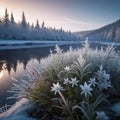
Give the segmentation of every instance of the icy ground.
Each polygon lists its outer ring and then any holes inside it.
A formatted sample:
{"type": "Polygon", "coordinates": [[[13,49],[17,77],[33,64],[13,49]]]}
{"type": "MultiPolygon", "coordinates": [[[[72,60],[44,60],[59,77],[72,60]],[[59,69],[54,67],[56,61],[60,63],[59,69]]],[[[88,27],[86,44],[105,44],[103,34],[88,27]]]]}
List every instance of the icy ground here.
{"type": "Polygon", "coordinates": [[[29,118],[31,117],[27,116],[26,111],[30,106],[29,107],[30,103],[29,105],[29,100],[25,98],[23,98],[18,102],[17,102],[9,109],[5,112],[4,111],[1,115],[0,113],[0,120],[36,120],[33,118],[29,118]]]}
{"type": "MultiPolygon", "coordinates": [[[[29,109],[30,105],[29,100],[25,98],[22,98],[20,101],[15,103],[10,109],[5,112],[4,111],[1,115],[0,113],[0,120],[37,120],[34,118],[30,118],[28,115],[27,117],[26,110],[29,109]]],[[[116,113],[116,116],[120,116],[120,102],[115,104],[110,108],[116,113]]]]}

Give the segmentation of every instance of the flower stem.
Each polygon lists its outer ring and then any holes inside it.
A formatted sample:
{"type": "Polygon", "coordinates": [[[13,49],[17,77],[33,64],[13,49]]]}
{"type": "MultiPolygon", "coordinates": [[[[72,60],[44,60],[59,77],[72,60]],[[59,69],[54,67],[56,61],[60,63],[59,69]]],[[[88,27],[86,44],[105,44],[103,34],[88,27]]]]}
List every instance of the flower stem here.
{"type": "Polygon", "coordinates": [[[68,106],[68,105],[62,93],[60,91],[58,92],[64,103],[67,108],[68,106]]]}

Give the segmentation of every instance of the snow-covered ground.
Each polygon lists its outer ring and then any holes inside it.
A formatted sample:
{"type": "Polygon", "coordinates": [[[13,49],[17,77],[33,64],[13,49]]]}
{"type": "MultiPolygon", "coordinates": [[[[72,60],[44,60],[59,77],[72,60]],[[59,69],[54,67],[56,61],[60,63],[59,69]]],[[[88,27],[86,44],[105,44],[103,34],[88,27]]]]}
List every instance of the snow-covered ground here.
{"type": "MultiPolygon", "coordinates": [[[[34,118],[32,118],[27,115],[26,110],[29,109],[30,105],[29,100],[25,98],[22,98],[22,99],[14,104],[10,109],[5,112],[4,111],[1,115],[0,113],[0,120],[37,120],[34,118]]],[[[120,102],[117,103],[112,106],[111,105],[111,109],[115,112],[116,116],[120,116],[120,102]]]]}
{"type": "Polygon", "coordinates": [[[60,45],[73,44],[77,44],[81,42],[79,41],[43,41],[31,40],[27,41],[29,40],[15,40],[17,41],[13,40],[0,40],[0,50],[11,49],[16,49],[29,48],[42,47],[55,46],[56,44],[60,45]]]}
{"type": "Polygon", "coordinates": [[[26,111],[30,106],[29,105],[29,100],[25,98],[23,98],[18,102],[17,102],[9,109],[5,112],[4,111],[1,115],[0,113],[0,120],[36,120],[33,118],[29,118],[31,117],[27,116],[26,111]]]}

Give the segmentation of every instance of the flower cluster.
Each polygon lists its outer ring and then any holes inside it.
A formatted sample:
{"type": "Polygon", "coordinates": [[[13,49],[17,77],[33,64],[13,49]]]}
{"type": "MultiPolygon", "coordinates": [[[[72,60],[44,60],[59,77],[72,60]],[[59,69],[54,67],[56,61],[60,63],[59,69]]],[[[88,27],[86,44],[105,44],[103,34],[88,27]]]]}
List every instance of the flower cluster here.
{"type": "MultiPolygon", "coordinates": [[[[86,98],[87,95],[92,95],[91,92],[93,89],[91,88],[91,84],[87,84],[85,81],[84,85],[80,85],[81,91],[82,89],[81,95],[84,94],[86,98]]],[[[54,91],[55,93],[56,96],[56,93],[60,93],[58,92],[66,90],[62,87],[61,86],[58,81],[55,85],[53,82],[53,87],[51,87],[51,91],[54,91]]],[[[64,84],[67,84],[65,85],[70,84],[73,86],[71,87],[78,86],[78,82],[80,81],[76,80],[76,78],[71,78],[71,82],[70,80],[67,79],[69,78],[65,79],[64,80],[64,84]]]]}
{"type": "Polygon", "coordinates": [[[65,79],[64,80],[64,84],[67,84],[65,85],[70,84],[72,85],[72,87],[79,85],[78,84],[79,80],[76,79],[76,76],[75,78],[71,78],[71,80],[67,79],[69,78],[65,79]]]}
{"type": "MultiPolygon", "coordinates": [[[[84,85],[80,85],[81,90],[81,92],[82,90],[81,95],[84,94],[86,98],[87,95],[92,95],[91,92],[92,90],[93,92],[93,88],[91,88],[91,86],[95,87],[97,84],[97,86],[100,90],[107,89],[109,87],[111,87],[110,79],[110,75],[105,72],[107,71],[103,70],[103,68],[101,65],[100,68],[96,73],[96,77],[98,78],[90,78],[89,82],[88,80],[89,84],[87,84],[85,80],[84,85]],[[98,79],[98,83],[97,81],[98,79]]],[[[70,81],[68,78],[64,79],[64,80],[63,84],[68,85],[69,83],[72,87],[72,88],[76,86],[78,86],[79,80],[77,80],[76,76],[75,78],[71,78],[70,81]]],[[[58,81],[57,84],[54,84],[53,82],[53,87],[50,87],[53,89],[50,91],[55,91],[55,95],[58,91],[62,91],[66,89],[62,89],[64,88],[60,86],[62,85],[59,85],[58,81]]],[[[65,67],[66,70],[70,70],[70,67],[68,66],[65,67]]]]}
{"type": "MultiPolygon", "coordinates": [[[[80,95],[82,99],[82,94],[88,103],[84,103],[87,104],[90,106],[89,100],[88,100],[90,95],[91,97],[93,92],[94,93],[95,90],[96,92],[96,89],[101,89],[99,90],[108,89],[106,88],[111,87],[110,82],[110,75],[105,72],[107,71],[103,70],[103,68],[101,65],[99,69],[95,74],[94,77],[90,78],[89,79],[88,81],[84,81],[82,84],[81,81],[77,79],[77,77],[66,78],[61,82],[61,83],[60,85],[58,81],[56,84],[54,82],[52,88],[51,86],[51,91],[54,92],[55,96],[58,93],[61,98],[62,99],[65,106],[67,106],[67,110],[69,105],[68,102],[69,95],[66,100],[65,96],[66,97],[62,91],[68,92],[67,91],[69,90],[64,88],[68,87],[66,86],[71,86],[71,91],[73,91],[77,88],[78,91],[80,91],[79,93],[79,97],[80,95]],[[62,84],[63,86],[63,87],[61,86],[62,84]],[[73,88],[75,89],[72,89],[73,88]]],[[[103,112],[95,112],[97,113],[96,116],[96,120],[107,120],[110,118],[103,112]]],[[[69,66],[66,66],[64,69],[67,71],[71,70],[70,69],[69,66]]],[[[81,109],[81,107],[76,105],[76,106],[72,107],[75,109],[75,108],[79,108],[81,109]]],[[[86,109],[87,108],[82,108],[82,109],[86,109]]],[[[74,99],[73,97],[72,99],[74,99]]]]}

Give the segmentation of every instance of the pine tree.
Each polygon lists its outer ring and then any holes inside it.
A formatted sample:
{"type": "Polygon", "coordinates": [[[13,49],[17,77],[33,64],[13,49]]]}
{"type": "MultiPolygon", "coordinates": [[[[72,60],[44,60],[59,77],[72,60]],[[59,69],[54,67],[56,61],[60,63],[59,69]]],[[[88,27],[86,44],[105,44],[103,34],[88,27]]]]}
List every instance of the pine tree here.
{"type": "Polygon", "coordinates": [[[34,28],[34,24],[32,22],[31,28],[33,29],[34,28]]]}
{"type": "Polygon", "coordinates": [[[27,25],[29,29],[30,26],[30,23],[28,21],[27,25]]]}
{"type": "Polygon", "coordinates": [[[24,12],[22,14],[22,22],[21,23],[22,27],[27,28],[27,24],[24,12]]]}
{"type": "Polygon", "coordinates": [[[71,30],[70,30],[68,32],[71,36],[71,30]]]}
{"type": "Polygon", "coordinates": [[[35,28],[38,29],[40,28],[39,22],[37,18],[36,23],[36,24],[35,28]]]}
{"type": "Polygon", "coordinates": [[[63,32],[62,26],[60,29],[61,32],[63,32]]]}
{"type": "Polygon", "coordinates": [[[113,27],[112,32],[111,40],[115,40],[116,34],[116,29],[117,28],[113,27]]]}
{"type": "Polygon", "coordinates": [[[5,25],[8,25],[9,23],[9,15],[6,7],[5,12],[4,21],[5,25]]]}
{"type": "Polygon", "coordinates": [[[43,20],[41,27],[42,25],[42,28],[45,28],[45,24],[43,20]]]}
{"type": "Polygon", "coordinates": [[[13,13],[11,13],[11,23],[14,24],[15,23],[14,20],[13,13]]]}

